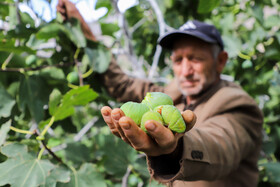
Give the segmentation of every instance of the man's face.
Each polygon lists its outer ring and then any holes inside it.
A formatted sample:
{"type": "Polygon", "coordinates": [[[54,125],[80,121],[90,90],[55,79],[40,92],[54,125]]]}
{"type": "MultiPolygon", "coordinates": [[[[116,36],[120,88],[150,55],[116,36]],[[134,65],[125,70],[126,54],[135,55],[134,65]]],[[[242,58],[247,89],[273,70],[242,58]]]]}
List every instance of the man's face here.
{"type": "Polygon", "coordinates": [[[213,54],[213,51],[211,45],[198,39],[194,38],[189,38],[187,39],[183,39],[175,43],[171,57],[171,59],[173,62],[173,69],[176,80],[177,79],[179,87],[184,95],[189,96],[193,96],[197,95],[210,86],[216,81],[218,80],[219,74],[216,69],[217,64],[213,54]]]}

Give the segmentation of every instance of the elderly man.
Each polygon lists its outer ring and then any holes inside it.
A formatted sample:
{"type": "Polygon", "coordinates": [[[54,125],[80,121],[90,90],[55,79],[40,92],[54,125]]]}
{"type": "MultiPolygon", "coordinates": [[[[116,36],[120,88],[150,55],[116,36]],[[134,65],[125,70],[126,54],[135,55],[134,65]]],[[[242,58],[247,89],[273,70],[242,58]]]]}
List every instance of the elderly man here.
{"type": "MultiPolygon", "coordinates": [[[[106,106],[101,109],[103,117],[113,134],[121,138],[135,149],[144,152],[147,156],[148,169],[152,177],[162,183],[169,184],[173,186],[230,187],[242,186],[247,187],[257,186],[258,178],[258,171],[257,164],[261,143],[262,114],[253,99],[236,84],[219,79],[228,58],[220,34],[214,26],[198,21],[188,21],[177,30],[168,33],[159,39],[159,45],[172,51],[171,59],[173,63],[174,79],[170,84],[165,87],[158,86],[148,81],[132,78],[124,74],[113,59],[108,70],[102,76],[109,93],[120,101],[141,101],[147,92],[156,91],[161,91],[171,96],[177,108],[183,111],[187,109],[193,110],[197,117],[197,122],[193,129],[183,134],[174,134],[167,128],[152,120],[146,122],[145,127],[150,135],[148,135],[143,131],[128,117],[118,108],[112,109],[106,106]]],[[[67,7],[68,0],[60,0],[60,7],[67,7]]],[[[65,10],[60,13],[68,12],[65,10]]]]}

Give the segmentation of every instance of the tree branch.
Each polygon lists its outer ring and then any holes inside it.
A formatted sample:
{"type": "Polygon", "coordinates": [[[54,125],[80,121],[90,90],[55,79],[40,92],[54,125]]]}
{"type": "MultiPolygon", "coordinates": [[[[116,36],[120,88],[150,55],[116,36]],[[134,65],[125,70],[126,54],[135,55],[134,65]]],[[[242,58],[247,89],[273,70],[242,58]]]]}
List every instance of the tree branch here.
{"type": "Polygon", "coordinates": [[[1,69],[6,69],[6,67],[9,63],[13,57],[14,55],[14,53],[10,53],[6,60],[4,62],[1,67],[1,69]]]}
{"type": "Polygon", "coordinates": [[[15,2],[16,10],[17,23],[18,22],[17,24],[21,24],[22,21],[21,20],[19,6],[19,0],[18,0],[15,2]]]}
{"type": "MultiPolygon", "coordinates": [[[[166,28],[167,24],[165,22],[161,11],[156,1],[154,0],[148,0],[151,5],[151,6],[155,13],[157,18],[157,20],[159,27],[159,36],[160,36],[164,35],[166,28]]],[[[156,69],[158,65],[159,60],[162,50],[161,46],[157,45],[155,54],[154,55],[153,62],[151,68],[149,72],[149,74],[148,78],[151,79],[152,79],[156,71],[156,69]]],[[[170,29],[169,26],[168,29],[170,29]]]]}
{"type": "Polygon", "coordinates": [[[53,65],[44,65],[32,68],[33,67],[21,68],[4,68],[6,69],[1,68],[0,71],[1,72],[20,72],[35,71],[47,68],[54,67],[65,67],[72,66],[76,63],[72,62],[70,63],[57,64],[53,65]]]}
{"type": "Polygon", "coordinates": [[[120,11],[118,7],[118,0],[111,0],[115,10],[116,10],[116,14],[118,18],[119,27],[120,27],[124,37],[126,48],[128,51],[128,56],[132,64],[132,68],[134,73],[134,76],[141,78],[142,78],[146,77],[145,73],[142,67],[138,62],[136,54],[134,52],[134,48],[131,42],[132,40],[131,32],[129,31],[127,22],[125,16],[120,11]]]}
{"type": "Polygon", "coordinates": [[[77,49],[74,55],[74,59],[75,65],[77,69],[79,80],[79,85],[82,86],[83,86],[83,79],[82,74],[80,70],[80,65],[78,61],[78,56],[80,52],[80,48],[77,48],[77,49]]]}
{"type": "MultiPolygon", "coordinates": [[[[50,153],[48,154],[51,154],[53,158],[57,160],[58,162],[63,163],[63,162],[52,150],[48,148],[44,140],[40,140],[40,141],[45,149],[50,153]]],[[[34,133],[38,138],[40,135],[37,130],[34,130],[34,133]]]]}
{"type": "Polygon", "coordinates": [[[96,122],[98,119],[98,117],[95,117],[90,121],[80,130],[78,134],[74,136],[74,141],[80,141],[81,139],[96,122]]]}
{"type": "Polygon", "coordinates": [[[128,185],[127,184],[128,178],[130,174],[132,169],[131,170],[131,166],[129,166],[128,165],[127,170],[125,174],[122,179],[122,187],[127,187],[128,185]]]}
{"type": "Polygon", "coordinates": [[[0,1],[0,5],[4,5],[15,6],[15,3],[1,2],[0,1]]]}

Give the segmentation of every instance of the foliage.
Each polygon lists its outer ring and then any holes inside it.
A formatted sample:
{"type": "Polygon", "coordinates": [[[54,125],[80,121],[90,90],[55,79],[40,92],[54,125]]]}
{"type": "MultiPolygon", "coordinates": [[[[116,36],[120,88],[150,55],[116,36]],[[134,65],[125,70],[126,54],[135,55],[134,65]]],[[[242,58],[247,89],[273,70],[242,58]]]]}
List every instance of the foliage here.
{"type": "MultiPolygon", "coordinates": [[[[130,186],[159,186],[155,181],[149,181],[149,175],[146,168],[145,157],[111,134],[101,118],[99,110],[103,105],[120,106],[117,102],[109,96],[100,84],[98,75],[107,69],[111,55],[108,49],[100,43],[89,41],[83,35],[78,21],[73,19],[63,23],[59,15],[48,24],[38,17],[36,22],[29,14],[20,11],[13,0],[2,0],[0,4],[0,57],[1,61],[0,90],[0,185],[25,186],[117,186],[126,185],[130,186]]],[[[231,0],[226,1],[216,0],[185,1],[181,0],[164,0],[157,2],[166,24],[165,31],[170,27],[177,28],[189,19],[196,19],[215,24],[221,32],[230,58],[224,73],[231,76],[258,102],[264,113],[264,137],[262,153],[259,160],[260,179],[259,186],[280,186],[280,169],[279,165],[280,153],[280,109],[279,105],[280,97],[280,57],[278,53],[280,46],[280,29],[279,5],[276,0],[267,1],[231,0]]],[[[99,20],[103,33],[112,41],[109,46],[117,57],[123,56],[117,52],[125,51],[125,54],[134,55],[138,61],[142,61],[142,68],[147,75],[150,70],[156,50],[156,42],[160,33],[158,19],[150,0],[143,0],[137,5],[130,8],[123,14],[108,0],[97,0],[96,8],[105,7],[109,10],[106,15],[99,20]],[[122,15],[127,25],[121,25],[117,19],[122,15]],[[133,47],[132,53],[129,47],[133,47]]],[[[167,57],[168,53],[164,52],[159,56],[158,74],[150,80],[168,80],[172,76],[167,57]]],[[[132,72],[133,63],[125,71],[132,72]]]]}

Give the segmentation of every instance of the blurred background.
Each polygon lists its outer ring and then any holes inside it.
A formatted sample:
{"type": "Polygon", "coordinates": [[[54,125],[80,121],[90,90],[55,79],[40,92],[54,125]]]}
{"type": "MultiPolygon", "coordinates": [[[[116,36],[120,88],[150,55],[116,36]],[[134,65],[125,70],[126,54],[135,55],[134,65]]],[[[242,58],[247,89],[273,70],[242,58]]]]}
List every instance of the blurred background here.
{"type": "Polygon", "coordinates": [[[110,61],[110,53],[114,54],[122,69],[129,75],[149,80],[161,85],[167,84],[173,78],[168,51],[164,51],[157,44],[158,37],[171,30],[177,28],[190,19],[196,19],[214,24],[222,34],[226,50],[230,54],[222,78],[238,83],[255,99],[264,113],[263,136],[263,146],[258,163],[260,172],[259,187],[280,187],[280,79],[280,0],[202,0],[196,1],[174,0],[77,0],[73,1],[94,33],[101,42],[97,43],[87,40],[84,36],[77,20],[72,19],[66,22],[56,12],[57,0],[0,0],[0,6],[0,132],[0,186],[56,186],[151,186],[160,186],[156,181],[150,181],[144,155],[134,150],[112,135],[101,118],[100,108],[105,105],[118,108],[121,104],[109,96],[99,80],[100,74],[106,70],[110,61]]]}

